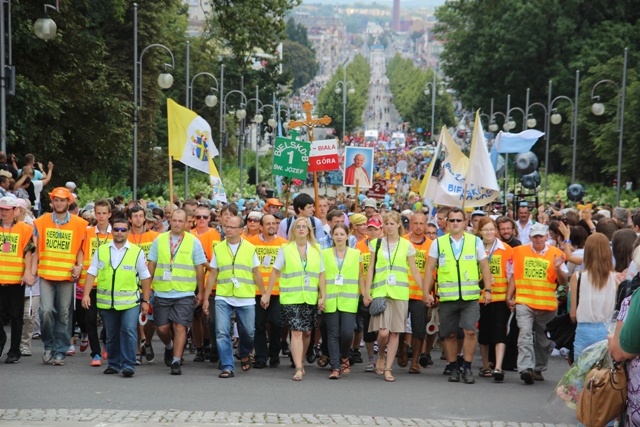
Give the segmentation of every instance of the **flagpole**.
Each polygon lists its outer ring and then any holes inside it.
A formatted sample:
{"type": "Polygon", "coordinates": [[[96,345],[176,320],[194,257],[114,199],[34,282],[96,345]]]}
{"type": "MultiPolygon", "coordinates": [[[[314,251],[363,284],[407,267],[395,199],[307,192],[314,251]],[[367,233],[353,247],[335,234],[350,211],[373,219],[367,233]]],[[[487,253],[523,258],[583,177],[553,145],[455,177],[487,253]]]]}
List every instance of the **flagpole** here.
{"type": "Polygon", "coordinates": [[[173,213],[174,200],[173,197],[173,184],[172,163],[172,158],[170,154],[169,157],[169,184],[170,208],[170,212],[173,213]]]}
{"type": "Polygon", "coordinates": [[[355,207],[354,212],[357,212],[359,199],[359,179],[356,179],[355,196],[355,207]]]}

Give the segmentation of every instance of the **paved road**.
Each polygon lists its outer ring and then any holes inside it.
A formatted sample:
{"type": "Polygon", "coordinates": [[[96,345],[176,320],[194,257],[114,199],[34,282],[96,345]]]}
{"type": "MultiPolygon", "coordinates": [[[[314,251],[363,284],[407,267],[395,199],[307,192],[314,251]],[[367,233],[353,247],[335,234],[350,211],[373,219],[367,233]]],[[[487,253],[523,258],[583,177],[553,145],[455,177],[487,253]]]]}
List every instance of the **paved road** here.
{"type": "Polygon", "coordinates": [[[398,123],[399,115],[391,100],[391,93],[388,84],[388,80],[386,76],[386,61],[383,50],[374,50],[370,55],[371,84],[363,117],[363,122],[366,129],[381,129],[388,122],[391,129],[395,129],[398,123]],[[388,112],[384,109],[388,108],[388,112]]]}
{"type": "MultiPolygon", "coordinates": [[[[395,368],[396,383],[385,383],[380,376],[364,372],[361,364],[356,365],[351,376],[335,381],[328,380],[329,370],[308,365],[304,381],[297,383],[290,380],[293,371],[283,357],[281,367],[241,372],[238,365],[236,378],[226,380],[217,378],[218,371],[211,363],[191,363],[192,355],[186,355],[181,377],[171,376],[160,358],[152,364],[141,365],[132,379],[102,375],[103,368],[89,367],[90,355],[81,353],[67,359],[65,366],[57,367],[41,364],[42,343],[34,340],[34,356],[22,358],[19,364],[12,365],[0,364],[0,426],[9,421],[54,421],[77,420],[113,422],[141,422],[158,419],[190,420],[196,422],[281,424],[388,425],[400,422],[405,425],[426,425],[427,420],[456,420],[471,423],[483,422],[546,423],[574,422],[555,411],[550,412],[546,406],[555,384],[568,366],[562,358],[552,358],[545,381],[526,387],[515,372],[508,372],[505,383],[495,385],[490,379],[478,378],[476,385],[450,384],[442,374],[444,362],[439,360],[420,375],[409,375],[406,368],[395,368]],[[211,411],[205,417],[202,411],[211,411]],[[50,411],[33,411],[37,408],[50,411]]],[[[160,342],[154,341],[155,348],[160,350],[160,342]]],[[[477,361],[473,368],[477,372],[477,361]]]]}

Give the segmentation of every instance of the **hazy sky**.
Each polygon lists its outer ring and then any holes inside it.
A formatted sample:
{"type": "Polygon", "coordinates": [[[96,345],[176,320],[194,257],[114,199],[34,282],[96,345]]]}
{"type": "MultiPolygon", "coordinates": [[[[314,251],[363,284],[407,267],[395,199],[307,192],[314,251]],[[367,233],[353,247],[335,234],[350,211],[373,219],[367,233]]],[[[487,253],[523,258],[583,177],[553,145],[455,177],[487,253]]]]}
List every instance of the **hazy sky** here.
{"type": "MultiPolygon", "coordinates": [[[[303,3],[326,4],[348,4],[361,3],[368,4],[377,3],[383,5],[387,5],[391,6],[393,4],[393,0],[303,0],[303,3]]],[[[412,8],[435,7],[444,4],[445,0],[401,0],[401,8],[412,8]]]]}

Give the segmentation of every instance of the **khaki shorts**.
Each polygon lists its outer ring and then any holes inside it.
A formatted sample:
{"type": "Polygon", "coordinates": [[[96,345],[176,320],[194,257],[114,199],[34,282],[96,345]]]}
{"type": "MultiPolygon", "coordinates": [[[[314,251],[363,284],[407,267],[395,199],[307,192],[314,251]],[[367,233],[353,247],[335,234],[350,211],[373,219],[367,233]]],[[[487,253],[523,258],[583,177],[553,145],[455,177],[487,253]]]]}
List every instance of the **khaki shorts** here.
{"type": "Polygon", "coordinates": [[[153,305],[153,311],[155,323],[158,326],[162,326],[172,322],[187,327],[191,325],[194,313],[195,305],[193,296],[178,298],[161,298],[156,295],[153,305]]]}

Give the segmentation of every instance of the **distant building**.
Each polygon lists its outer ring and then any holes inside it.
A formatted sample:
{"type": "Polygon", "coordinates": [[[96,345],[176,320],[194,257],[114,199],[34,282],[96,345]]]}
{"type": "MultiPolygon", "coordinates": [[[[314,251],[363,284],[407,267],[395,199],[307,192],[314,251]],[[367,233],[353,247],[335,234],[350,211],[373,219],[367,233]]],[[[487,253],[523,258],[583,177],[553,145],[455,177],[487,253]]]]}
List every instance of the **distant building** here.
{"type": "Polygon", "coordinates": [[[392,29],[397,32],[401,31],[400,20],[400,0],[394,0],[392,14],[392,29]]]}
{"type": "Polygon", "coordinates": [[[188,25],[187,34],[190,36],[197,36],[203,33],[206,22],[206,20],[212,9],[211,0],[184,0],[184,3],[188,5],[188,25]]]}

